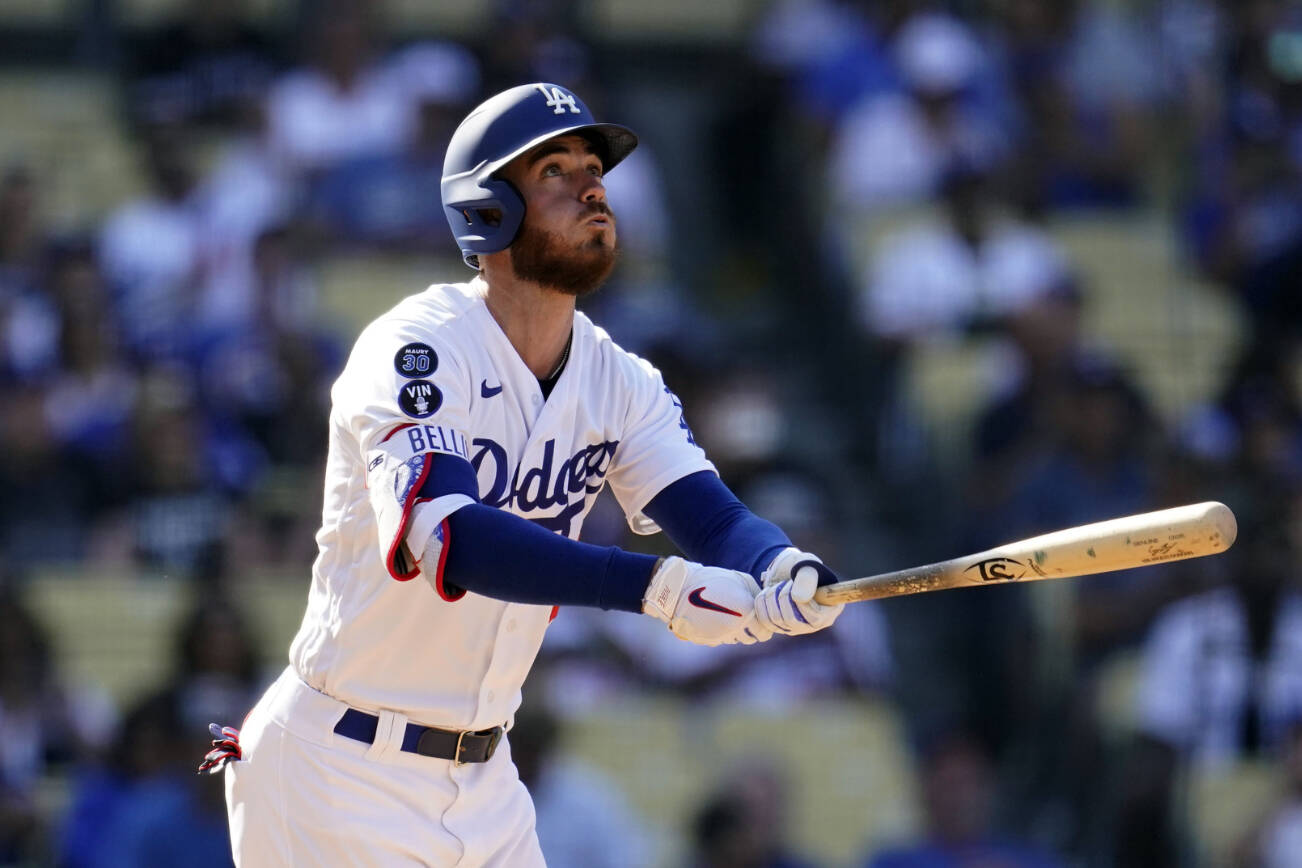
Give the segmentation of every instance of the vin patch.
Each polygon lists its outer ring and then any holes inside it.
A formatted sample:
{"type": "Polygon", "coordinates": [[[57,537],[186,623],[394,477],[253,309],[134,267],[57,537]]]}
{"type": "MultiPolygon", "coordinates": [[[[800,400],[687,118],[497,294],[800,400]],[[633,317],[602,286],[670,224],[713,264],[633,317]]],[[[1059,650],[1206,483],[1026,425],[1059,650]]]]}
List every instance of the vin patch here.
{"type": "Polygon", "coordinates": [[[414,418],[425,418],[436,412],[440,407],[443,401],[443,396],[440,390],[431,382],[421,379],[417,379],[405,384],[401,389],[398,396],[398,403],[403,412],[414,418]]]}

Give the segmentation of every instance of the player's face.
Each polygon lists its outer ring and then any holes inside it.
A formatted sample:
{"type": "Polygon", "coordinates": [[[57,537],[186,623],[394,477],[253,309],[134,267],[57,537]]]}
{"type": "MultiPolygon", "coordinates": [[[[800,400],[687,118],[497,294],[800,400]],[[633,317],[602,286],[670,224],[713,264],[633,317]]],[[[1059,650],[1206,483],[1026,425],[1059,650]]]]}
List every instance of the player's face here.
{"type": "Polygon", "coordinates": [[[582,297],[604,283],[614,265],[617,252],[616,220],[607,202],[602,179],[602,163],[588,140],[579,136],[563,136],[548,141],[509,164],[502,174],[517,187],[527,204],[524,222],[509,251],[516,277],[565,293],[582,297]]]}

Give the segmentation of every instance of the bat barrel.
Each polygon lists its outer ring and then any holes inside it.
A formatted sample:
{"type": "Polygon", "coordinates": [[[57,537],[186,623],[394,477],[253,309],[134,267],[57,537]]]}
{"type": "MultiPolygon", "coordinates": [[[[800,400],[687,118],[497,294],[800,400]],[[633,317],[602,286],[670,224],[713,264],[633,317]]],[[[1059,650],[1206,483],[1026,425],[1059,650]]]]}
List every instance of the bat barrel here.
{"type": "Polygon", "coordinates": [[[890,597],[958,587],[1063,578],[1121,570],[1220,553],[1231,547],[1237,535],[1237,523],[1231,510],[1219,502],[1204,502],[1093,523],[1037,536],[953,560],[834,584],[818,589],[815,600],[827,604],[890,597]]]}

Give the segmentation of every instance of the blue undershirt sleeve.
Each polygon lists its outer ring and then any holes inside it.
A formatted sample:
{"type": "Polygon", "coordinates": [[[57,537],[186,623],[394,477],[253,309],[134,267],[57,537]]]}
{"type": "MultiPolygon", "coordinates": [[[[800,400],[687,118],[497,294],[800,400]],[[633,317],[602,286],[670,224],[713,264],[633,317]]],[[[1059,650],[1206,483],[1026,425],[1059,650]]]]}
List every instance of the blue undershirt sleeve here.
{"type": "Polygon", "coordinates": [[[781,550],[792,545],[785,533],[774,524],[755,515],[724,484],[713,472],[707,470],[688,475],[672,483],[652,499],[643,510],[644,514],[656,522],[680,550],[692,561],[746,572],[757,578],[781,550]]]}
{"type": "MultiPolygon", "coordinates": [[[[632,553],[613,547],[601,547],[569,539],[503,510],[477,503],[465,505],[448,516],[442,583],[508,602],[548,605],[576,605],[641,613],[644,594],[658,557],[632,553]]],[[[454,456],[431,454],[433,465],[419,496],[431,499],[451,493],[464,493],[478,500],[474,468],[465,460],[454,456]]]]}

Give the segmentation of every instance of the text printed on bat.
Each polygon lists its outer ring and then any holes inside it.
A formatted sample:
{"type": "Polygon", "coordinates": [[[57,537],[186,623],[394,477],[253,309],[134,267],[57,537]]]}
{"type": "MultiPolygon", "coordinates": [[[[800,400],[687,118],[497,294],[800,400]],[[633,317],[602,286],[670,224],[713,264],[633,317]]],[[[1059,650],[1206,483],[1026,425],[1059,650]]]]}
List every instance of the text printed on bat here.
{"type": "Polygon", "coordinates": [[[1017,560],[1006,558],[992,558],[981,561],[966,568],[965,572],[977,571],[981,581],[1011,581],[1021,578],[1026,575],[1026,566],[1017,560]]]}

